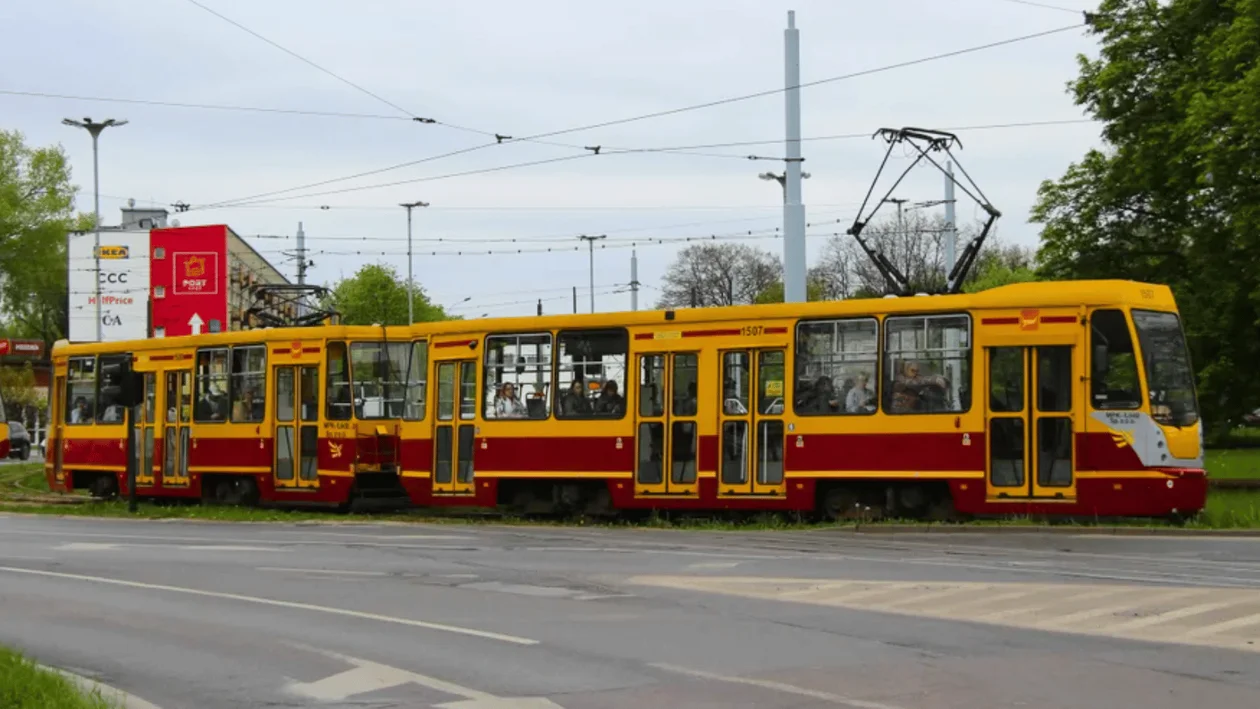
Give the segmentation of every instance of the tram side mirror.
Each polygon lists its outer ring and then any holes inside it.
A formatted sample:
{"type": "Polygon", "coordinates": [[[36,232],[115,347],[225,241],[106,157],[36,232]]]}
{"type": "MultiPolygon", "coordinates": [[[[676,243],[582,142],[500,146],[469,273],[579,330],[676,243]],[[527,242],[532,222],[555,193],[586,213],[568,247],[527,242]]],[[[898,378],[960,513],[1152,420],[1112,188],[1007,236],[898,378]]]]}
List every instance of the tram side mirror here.
{"type": "Polygon", "coordinates": [[[1092,372],[1095,377],[1102,377],[1106,375],[1109,366],[1108,357],[1108,347],[1104,344],[1095,344],[1092,349],[1092,372]]]}

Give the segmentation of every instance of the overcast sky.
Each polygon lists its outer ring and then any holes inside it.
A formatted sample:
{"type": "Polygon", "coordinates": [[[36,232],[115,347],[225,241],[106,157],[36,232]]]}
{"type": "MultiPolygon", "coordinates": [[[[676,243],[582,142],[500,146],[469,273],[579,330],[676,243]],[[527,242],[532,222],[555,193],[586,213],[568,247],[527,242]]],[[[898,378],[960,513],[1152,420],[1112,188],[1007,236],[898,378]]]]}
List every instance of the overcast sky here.
{"type": "MultiPolygon", "coordinates": [[[[640,0],[634,3],[381,0],[197,0],[222,15],[435,124],[411,122],[403,112],[338,80],[185,0],[5,0],[11,31],[0,46],[0,90],[366,114],[385,118],[349,118],[147,106],[0,94],[0,125],[22,131],[33,145],[61,143],[71,156],[81,211],[92,210],[91,142],[86,133],[59,125],[63,116],[128,119],[130,125],[106,131],[100,144],[104,223],[115,223],[125,198],[207,205],[339,178],[492,142],[486,136],[452,126],[520,137],[646,114],[782,87],[786,11],[795,10],[802,43],[802,81],[814,81],[1078,23],[1090,0],[1046,0],[1047,7],[1018,0],[790,0],[640,0]]],[[[281,253],[302,221],[314,259],[313,282],[330,282],[370,262],[389,261],[405,274],[406,218],[398,202],[424,200],[433,206],[415,213],[415,276],[432,298],[466,316],[528,314],[539,297],[548,313],[571,310],[569,287],[577,285],[581,310],[587,307],[587,251],[533,253],[543,248],[573,248],[579,234],[608,234],[594,261],[598,310],[629,309],[629,295],[610,292],[629,281],[630,243],[638,242],[642,307],[655,302],[660,277],[686,237],[754,231],[749,243],[781,253],[781,190],[757,173],[783,170],[783,162],[746,160],[747,154],[782,158],[782,143],[627,155],[609,154],[463,176],[457,173],[582,154],[581,145],[633,148],[782,140],[784,95],[775,95],[549,138],[573,147],[524,143],[500,145],[365,177],[275,196],[292,198],[234,208],[196,209],[176,216],[184,225],[226,223],[249,240],[290,275],[281,253]],[[313,196],[303,194],[421,179],[410,184],[313,196]]],[[[804,137],[870,133],[883,126],[955,127],[1082,119],[1064,87],[1076,75],[1076,54],[1094,54],[1094,43],[1079,29],[998,48],[802,89],[804,137]]],[[[961,162],[1002,213],[998,234],[1003,240],[1035,246],[1038,229],[1026,221],[1040,181],[1055,177],[1100,139],[1096,124],[959,131],[961,162]]],[[[847,229],[883,155],[884,144],[864,137],[804,143],[809,252],[816,255],[830,232],[847,229]]],[[[914,201],[942,198],[943,178],[930,166],[916,171],[895,195],[914,201]]],[[[979,209],[959,194],[959,221],[978,219],[979,209]]]]}

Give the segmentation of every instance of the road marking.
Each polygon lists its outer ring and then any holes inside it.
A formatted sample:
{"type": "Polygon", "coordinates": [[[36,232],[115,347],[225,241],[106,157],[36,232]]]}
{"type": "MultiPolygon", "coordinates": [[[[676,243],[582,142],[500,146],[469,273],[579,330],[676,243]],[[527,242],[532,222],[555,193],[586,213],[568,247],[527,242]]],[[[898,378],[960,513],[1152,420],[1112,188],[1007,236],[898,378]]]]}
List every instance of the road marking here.
{"type": "MultiPolygon", "coordinates": [[[[65,537],[91,539],[103,539],[138,540],[145,543],[128,546],[171,546],[166,542],[202,542],[214,544],[255,544],[260,540],[256,538],[237,538],[178,536],[164,536],[158,541],[151,535],[108,533],[0,529],[0,534],[7,534],[15,536],[56,537],[65,537]]],[[[302,539],[274,539],[273,543],[280,546],[322,546],[345,547],[353,546],[375,548],[394,548],[442,551],[464,551],[468,547],[460,546],[448,546],[429,544],[392,544],[373,542],[360,542],[302,539]]]]}
{"type": "Polygon", "coordinates": [[[134,588],[164,591],[278,607],[289,608],[364,619],[494,640],[519,645],[538,645],[539,641],[522,637],[463,627],[344,609],[230,593],[210,591],[184,587],[129,581],[105,577],[0,566],[0,571],[23,574],[83,581],[134,588]]]}
{"type": "Polygon", "coordinates": [[[436,705],[452,709],[564,709],[559,705],[542,697],[501,697],[436,678],[365,660],[307,646],[292,644],[296,647],[350,664],[350,669],[311,683],[291,682],[286,689],[289,693],[320,701],[343,701],[352,696],[411,684],[415,684],[444,693],[462,697],[460,701],[436,705]]]}
{"type": "Polygon", "coordinates": [[[749,685],[811,698],[861,709],[905,709],[902,707],[886,703],[863,700],[775,681],[743,677],[722,675],[671,665],[653,663],[651,667],[668,672],[702,679],[749,685]]]}
{"type": "Polygon", "coordinates": [[[255,567],[255,570],[262,571],[315,574],[336,575],[369,576],[375,577],[388,576],[388,572],[327,569],[301,568],[275,567],[255,567]]]}
{"type": "Polygon", "coordinates": [[[1224,647],[1260,653],[1260,590],[1227,588],[1206,589],[1195,587],[979,582],[907,582],[776,578],[693,576],[643,576],[629,578],[630,583],[785,602],[805,603],[872,612],[883,612],[926,618],[1177,644],[1224,647]],[[1201,615],[1216,612],[1207,625],[1202,625],[1201,615]],[[971,597],[964,601],[957,597],[962,593],[971,597]],[[948,591],[950,600],[939,603],[948,591]]]}
{"type": "Polygon", "coordinates": [[[99,691],[100,695],[107,700],[113,700],[119,704],[122,709],[161,709],[155,705],[147,701],[118,689],[77,674],[59,668],[40,665],[41,669],[61,675],[77,685],[84,694],[90,694],[95,691],[99,691]]]}
{"type": "Polygon", "coordinates": [[[196,551],[239,552],[278,552],[283,550],[273,547],[242,546],[222,545],[187,545],[176,547],[181,550],[196,551]]]}
{"type": "Polygon", "coordinates": [[[744,562],[736,561],[734,562],[700,562],[688,565],[688,568],[693,569],[711,569],[718,570],[735,568],[744,562]]]}
{"type": "Polygon", "coordinates": [[[119,549],[123,545],[108,543],[88,543],[65,543],[52,548],[55,551],[100,551],[115,550],[119,549]]]}

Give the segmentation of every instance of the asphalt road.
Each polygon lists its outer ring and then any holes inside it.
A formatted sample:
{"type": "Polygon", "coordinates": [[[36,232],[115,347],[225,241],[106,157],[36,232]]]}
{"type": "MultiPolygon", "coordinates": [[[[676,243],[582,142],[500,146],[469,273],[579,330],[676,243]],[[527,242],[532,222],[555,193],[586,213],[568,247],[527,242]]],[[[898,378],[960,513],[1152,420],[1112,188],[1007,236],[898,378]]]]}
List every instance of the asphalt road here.
{"type": "Polygon", "coordinates": [[[868,709],[1141,707],[1145,709],[1260,706],[1260,541],[1245,539],[965,535],[883,536],[833,532],[719,534],[693,532],[458,525],[234,525],[0,516],[0,644],[20,647],[44,663],[97,679],[166,709],[287,706],[613,709],[655,707],[859,708],[868,709]]]}

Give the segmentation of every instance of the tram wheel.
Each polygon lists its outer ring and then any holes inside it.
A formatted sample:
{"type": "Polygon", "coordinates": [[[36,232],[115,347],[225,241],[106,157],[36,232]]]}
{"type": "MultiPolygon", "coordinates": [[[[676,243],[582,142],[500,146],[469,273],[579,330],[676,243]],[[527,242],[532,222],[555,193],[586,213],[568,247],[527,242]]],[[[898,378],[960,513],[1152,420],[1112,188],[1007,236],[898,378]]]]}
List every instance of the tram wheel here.
{"type": "Polygon", "coordinates": [[[822,515],[829,521],[836,521],[856,517],[860,508],[860,501],[856,491],[843,487],[833,487],[824,491],[821,507],[822,515]]]}

